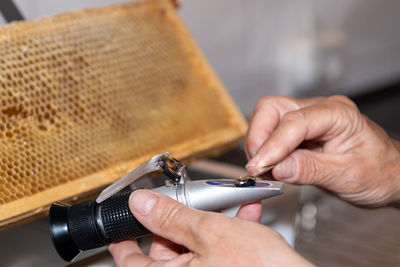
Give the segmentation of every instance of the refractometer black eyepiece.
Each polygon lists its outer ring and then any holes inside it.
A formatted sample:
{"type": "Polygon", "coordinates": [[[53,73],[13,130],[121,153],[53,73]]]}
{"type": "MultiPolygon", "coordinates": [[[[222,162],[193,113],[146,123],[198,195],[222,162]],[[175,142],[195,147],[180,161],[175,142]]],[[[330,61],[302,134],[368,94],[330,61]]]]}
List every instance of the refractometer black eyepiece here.
{"type": "MultiPolygon", "coordinates": [[[[113,242],[117,242],[142,236],[150,232],[134,218],[130,211],[128,202],[130,193],[125,193],[111,196],[100,203],[92,201],[76,204],[72,206],[60,203],[53,204],[50,209],[49,218],[51,237],[58,253],[66,261],[72,261],[83,251],[103,246],[113,242]]],[[[151,189],[178,201],[192,208],[208,211],[214,211],[275,196],[282,193],[283,183],[274,181],[255,181],[251,183],[237,184],[236,180],[230,179],[215,179],[213,180],[205,180],[189,181],[183,184],[169,185],[151,189]]]]}
{"type": "Polygon", "coordinates": [[[60,256],[66,261],[70,262],[78,256],[83,251],[104,246],[112,242],[117,242],[141,236],[150,232],[140,224],[133,216],[129,209],[128,202],[130,193],[126,193],[113,196],[99,204],[94,201],[83,202],[72,206],[61,203],[55,203],[50,207],[49,218],[50,232],[53,243],[60,256]]]}

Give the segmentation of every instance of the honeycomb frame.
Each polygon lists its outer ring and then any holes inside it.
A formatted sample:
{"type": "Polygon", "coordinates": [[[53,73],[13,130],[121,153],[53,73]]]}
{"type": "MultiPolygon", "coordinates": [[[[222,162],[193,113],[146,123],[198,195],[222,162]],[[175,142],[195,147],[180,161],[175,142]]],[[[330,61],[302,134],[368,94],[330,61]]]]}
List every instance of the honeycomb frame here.
{"type": "Polygon", "coordinates": [[[0,28],[0,228],[46,212],[50,204],[55,201],[81,197],[88,193],[108,185],[155,154],[167,151],[177,158],[187,158],[214,153],[225,149],[243,137],[247,126],[243,117],[207,62],[177,14],[172,0],[148,0],[105,7],[71,12],[31,21],[13,23],[0,28]]]}

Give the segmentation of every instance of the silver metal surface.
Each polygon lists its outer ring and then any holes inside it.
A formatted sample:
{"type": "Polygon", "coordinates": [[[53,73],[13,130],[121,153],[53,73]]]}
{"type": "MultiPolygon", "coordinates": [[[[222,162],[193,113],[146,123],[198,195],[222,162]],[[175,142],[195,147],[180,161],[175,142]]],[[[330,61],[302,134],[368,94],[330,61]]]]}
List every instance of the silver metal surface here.
{"type": "Polygon", "coordinates": [[[118,180],[102,191],[99,195],[96,200],[97,203],[101,203],[103,201],[107,199],[127,186],[136,180],[142,177],[146,174],[162,169],[159,163],[160,158],[165,157],[169,157],[169,152],[164,153],[160,154],[153,157],[149,160],[144,163],[137,168],[130,172],[126,175],[118,180]]]}
{"type": "Polygon", "coordinates": [[[269,186],[265,186],[259,187],[255,186],[245,187],[237,187],[234,185],[235,181],[234,179],[217,179],[215,180],[200,180],[187,182],[186,184],[180,184],[176,186],[165,186],[153,189],[178,201],[189,207],[207,211],[214,211],[232,207],[238,205],[265,199],[282,194],[284,185],[282,182],[270,181],[256,181],[259,183],[269,184],[269,186]],[[221,181],[221,185],[213,185],[207,184],[211,181],[221,181]]]}
{"type": "MultiPolygon", "coordinates": [[[[49,235],[47,218],[42,218],[30,223],[0,233],[0,243],[2,244],[0,252],[0,266],[10,266],[27,267],[40,266],[44,267],[65,266],[65,263],[55,251],[49,235]],[[27,242],[27,240],[33,240],[36,242],[27,242]]],[[[297,210],[297,190],[293,194],[294,187],[286,184],[285,189],[285,194],[263,201],[263,213],[261,221],[264,224],[268,223],[282,235],[291,245],[294,241],[293,230],[288,231],[286,226],[293,227],[295,211],[297,210]]],[[[113,259],[105,247],[84,252],[76,262],[68,266],[74,267],[91,266],[95,267],[104,266],[110,267],[115,266],[113,259]]],[[[197,169],[198,171],[197,177],[224,177],[235,178],[246,173],[245,169],[232,165],[215,162],[214,168],[206,164],[197,169]]],[[[170,191],[172,199],[176,199],[176,190],[172,183],[170,187],[161,187],[167,196],[170,191]]],[[[148,249],[151,243],[151,238],[143,239],[142,237],[140,244],[144,250],[148,249]]],[[[154,177],[148,177],[143,179],[154,187],[154,177]]],[[[141,186],[143,181],[139,180],[139,187],[151,188],[151,186],[141,186]]],[[[234,216],[237,212],[237,208],[232,211],[230,216],[234,216]]],[[[242,190],[247,188],[238,188],[242,190]]]]}
{"type": "Polygon", "coordinates": [[[97,198],[96,201],[98,204],[102,202],[123,189],[145,175],[151,173],[155,171],[163,170],[166,175],[172,180],[174,184],[184,184],[191,179],[188,177],[185,165],[181,163],[181,162],[174,158],[170,158],[168,152],[167,152],[154,156],[149,160],[144,163],[137,168],[133,170],[126,175],[115,182],[101,192],[97,198]]]}

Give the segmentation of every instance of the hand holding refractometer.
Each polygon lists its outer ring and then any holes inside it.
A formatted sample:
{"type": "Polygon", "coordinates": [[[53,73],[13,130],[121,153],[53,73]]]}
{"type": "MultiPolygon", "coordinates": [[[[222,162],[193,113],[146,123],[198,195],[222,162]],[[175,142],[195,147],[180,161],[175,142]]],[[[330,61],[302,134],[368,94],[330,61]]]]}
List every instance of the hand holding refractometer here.
{"type": "Polygon", "coordinates": [[[117,242],[145,235],[150,232],[133,217],[128,205],[129,193],[115,194],[134,180],[139,172],[144,175],[143,170],[153,171],[160,168],[174,183],[153,189],[178,201],[189,207],[209,211],[215,211],[238,205],[268,198],[282,193],[283,183],[272,181],[257,181],[253,178],[247,183],[239,182],[234,179],[222,179],[189,181],[183,164],[174,159],[170,159],[167,153],[156,156],[138,168],[135,175],[135,170],[112,185],[101,193],[96,201],[83,202],[72,206],[60,203],[54,203],[50,209],[49,219],[51,236],[55,247],[60,256],[67,261],[72,261],[83,251],[103,246],[113,242],[117,242]]]}

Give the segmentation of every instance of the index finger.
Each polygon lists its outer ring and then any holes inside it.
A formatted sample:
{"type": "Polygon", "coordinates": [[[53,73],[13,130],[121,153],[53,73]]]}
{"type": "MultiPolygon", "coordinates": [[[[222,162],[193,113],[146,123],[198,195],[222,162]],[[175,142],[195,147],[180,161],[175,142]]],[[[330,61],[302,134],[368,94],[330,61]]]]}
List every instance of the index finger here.
{"type": "Polygon", "coordinates": [[[248,158],[251,159],[257,152],[263,144],[277,127],[285,114],[291,111],[300,109],[301,108],[312,105],[322,100],[322,98],[295,99],[290,97],[280,96],[265,96],[258,101],[254,109],[245,141],[245,148],[248,158]]]}
{"type": "Polygon", "coordinates": [[[247,164],[247,170],[251,173],[256,173],[267,166],[277,164],[283,160],[301,144],[305,140],[329,141],[338,136],[347,130],[353,131],[353,127],[347,121],[352,116],[348,113],[353,109],[349,109],[349,105],[343,102],[330,98],[333,100],[328,99],[318,104],[312,105],[286,114],[275,131],[271,135],[264,143],[258,151],[256,156],[247,164]]]}

